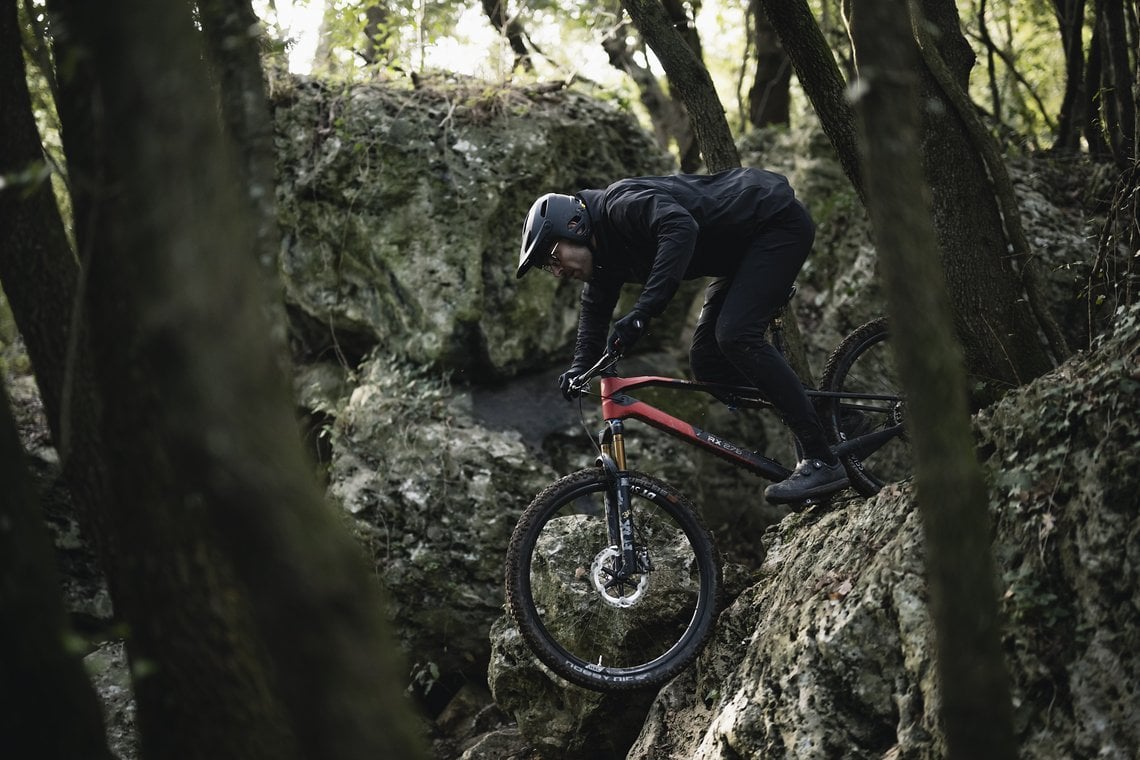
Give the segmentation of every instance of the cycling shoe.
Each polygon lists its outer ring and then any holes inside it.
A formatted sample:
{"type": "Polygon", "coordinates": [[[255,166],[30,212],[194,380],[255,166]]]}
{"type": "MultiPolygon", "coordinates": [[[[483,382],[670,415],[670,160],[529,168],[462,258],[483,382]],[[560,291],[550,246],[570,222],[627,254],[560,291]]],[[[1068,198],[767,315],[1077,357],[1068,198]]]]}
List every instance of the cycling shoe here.
{"type": "Polygon", "coordinates": [[[817,459],[801,460],[788,478],[768,486],[765,491],[765,496],[768,502],[778,504],[802,502],[808,499],[822,497],[840,490],[849,485],[849,480],[842,463],[828,465],[817,459]]]}

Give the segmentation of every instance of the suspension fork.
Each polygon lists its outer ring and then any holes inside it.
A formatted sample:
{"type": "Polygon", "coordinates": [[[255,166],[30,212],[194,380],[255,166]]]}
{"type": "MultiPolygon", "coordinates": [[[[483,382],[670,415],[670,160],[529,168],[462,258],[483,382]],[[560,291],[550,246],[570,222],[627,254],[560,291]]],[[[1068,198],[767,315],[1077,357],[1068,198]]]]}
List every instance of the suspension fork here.
{"type": "Polygon", "coordinates": [[[631,501],[631,482],[626,462],[623,422],[619,419],[606,420],[606,428],[599,434],[599,446],[601,450],[599,461],[607,475],[607,487],[605,497],[606,516],[611,545],[619,549],[621,560],[612,581],[619,582],[638,571],[639,564],[636,556],[631,501]]]}

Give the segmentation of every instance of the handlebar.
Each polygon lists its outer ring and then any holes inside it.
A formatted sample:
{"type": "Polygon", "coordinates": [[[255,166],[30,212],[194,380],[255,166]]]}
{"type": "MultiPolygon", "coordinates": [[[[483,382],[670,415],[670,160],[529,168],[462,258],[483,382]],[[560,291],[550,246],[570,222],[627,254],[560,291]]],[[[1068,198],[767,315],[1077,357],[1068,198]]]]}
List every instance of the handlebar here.
{"type": "Polygon", "coordinates": [[[592,380],[601,375],[611,368],[622,358],[623,354],[615,352],[606,351],[602,356],[595,364],[580,375],[575,378],[569,387],[572,393],[580,394],[586,390],[592,380]]]}

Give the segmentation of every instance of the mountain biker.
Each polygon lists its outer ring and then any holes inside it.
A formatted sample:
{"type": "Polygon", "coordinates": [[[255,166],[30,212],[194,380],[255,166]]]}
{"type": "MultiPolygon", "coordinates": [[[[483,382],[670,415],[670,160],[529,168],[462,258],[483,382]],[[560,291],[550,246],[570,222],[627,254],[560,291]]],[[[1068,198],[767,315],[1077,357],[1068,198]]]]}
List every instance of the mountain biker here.
{"type": "Polygon", "coordinates": [[[835,492],[848,484],[847,474],[828,444],[823,427],[795,372],[765,337],[766,328],[784,301],[813,244],[814,223],[784,176],[763,170],[742,167],[713,174],[626,178],[601,189],[584,189],[573,195],[549,193],[535,200],[524,222],[517,278],[535,267],[586,283],[581,294],[576,345],[571,367],[557,380],[564,396],[570,399],[572,381],[608,350],[629,351],[673,297],[683,279],[711,277],[690,349],[690,367],[697,380],[757,387],[774,406],[802,444],[804,456],[787,479],[768,486],[764,496],[773,503],[797,502],[835,492]],[[633,308],[614,323],[607,340],[606,333],[624,283],[644,284],[633,308]]]}

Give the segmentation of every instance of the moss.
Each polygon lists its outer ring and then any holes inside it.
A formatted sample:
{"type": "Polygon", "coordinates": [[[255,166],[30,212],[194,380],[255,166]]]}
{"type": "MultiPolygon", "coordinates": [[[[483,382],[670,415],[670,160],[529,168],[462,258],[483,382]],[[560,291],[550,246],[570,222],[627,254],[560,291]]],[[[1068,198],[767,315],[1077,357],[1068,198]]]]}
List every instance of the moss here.
{"type": "Polygon", "coordinates": [[[280,220],[287,240],[281,261],[288,295],[295,306],[333,329],[371,338],[372,344],[426,366],[500,376],[550,363],[552,357],[568,356],[578,289],[514,278],[520,223],[534,197],[551,190],[570,192],[589,186],[601,186],[623,175],[671,171],[671,162],[630,114],[569,89],[488,87],[465,79],[440,77],[420,80],[415,88],[371,83],[336,89],[314,82],[292,88],[277,103],[280,220]]]}

